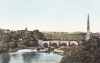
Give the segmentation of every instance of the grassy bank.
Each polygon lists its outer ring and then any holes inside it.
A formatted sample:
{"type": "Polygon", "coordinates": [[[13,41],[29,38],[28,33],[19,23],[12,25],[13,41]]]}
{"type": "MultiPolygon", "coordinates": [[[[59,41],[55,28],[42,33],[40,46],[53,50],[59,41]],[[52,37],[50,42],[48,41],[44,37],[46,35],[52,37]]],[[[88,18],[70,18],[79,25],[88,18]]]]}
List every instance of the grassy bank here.
{"type": "Polygon", "coordinates": [[[48,41],[48,39],[52,39],[53,41],[53,39],[60,40],[84,40],[84,35],[80,34],[44,34],[44,39],[45,37],[48,41]]]}

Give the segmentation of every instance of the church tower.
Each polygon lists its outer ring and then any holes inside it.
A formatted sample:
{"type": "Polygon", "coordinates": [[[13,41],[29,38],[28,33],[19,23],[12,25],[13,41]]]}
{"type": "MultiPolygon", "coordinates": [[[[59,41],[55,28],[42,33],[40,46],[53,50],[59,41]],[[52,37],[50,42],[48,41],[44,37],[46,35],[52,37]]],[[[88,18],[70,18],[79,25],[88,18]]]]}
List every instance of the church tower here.
{"type": "Polygon", "coordinates": [[[86,40],[89,40],[90,38],[90,24],[89,19],[89,15],[88,13],[87,24],[87,31],[86,40]]]}
{"type": "Polygon", "coordinates": [[[27,27],[26,26],[25,31],[27,31],[27,27]]]}

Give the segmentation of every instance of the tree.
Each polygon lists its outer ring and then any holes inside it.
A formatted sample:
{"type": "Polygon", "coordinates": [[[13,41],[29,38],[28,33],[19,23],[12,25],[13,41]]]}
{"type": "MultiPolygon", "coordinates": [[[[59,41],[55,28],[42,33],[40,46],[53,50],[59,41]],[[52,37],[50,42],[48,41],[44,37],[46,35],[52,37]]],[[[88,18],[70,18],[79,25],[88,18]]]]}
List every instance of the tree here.
{"type": "Polygon", "coordinates": [[[10,48],[14,48],[18,47],[18,44],[15,42],[10,42],[9,45],[10,48]]]}
{"type": "Polygon", "coordinates": [[[39,43],[36,41],[31,41],[29,42],[30,46],[35,46],[33,47],[39,46],[39,43]]]}
{"type": "Polygon", "coordinates": [[[21,43],[21,45],[25,45],[28,46],[29,44],[29,39],[24,39],[21,43]]]}
{"type": "Polygon", "coordinates": [[[84,44],[85,47],[81,48],[79,46],[77,50],[76,47],[77,46],[73,46],[68,49],[67,48],[65,54],[60,63],[75,63],[73,62],[79,63],[83,62],[84,63],[99,63],[100,61],[100,46],[98,46],[98,43],[96,39],[95,38],[91,38],[86,42],[84,44]]]}
{"type": "Polygon", "coordinates": [[[18,42],[20,37],[21,37],[21,34],[17,32],[13,32],[11,35],[13,40],[14,38],[15,42],[18,42]]]}
{"type": "Polygon", "coordinates": [[[11,41],[11,35],[6,33],[3,35],[3,42],[7,42],[6,43],[11,41]]]}
{"type": "Polygon", "coordinates": [[[2,38],[3,38],[3,41],[0,45],[0,52],[8,52],[9,50],[9,42],[11,41],[11,37],[10,34],[4,34],[2,38]]]}
{"type": "Polygon", "coordinates": [[[33,32],[29,31],[25,31],[23,34],[23,38],[22,36],[23,39],[21,43],[23,45],[25,45],[29,47],[32,46],[38,46],[38,43],[36,39],[33,35],[33,32]]]}
{"type": "Polygon", "coordinates": [[[38,31],[40,30],[34,30],[33,32],[33,36],[37,39],[41,39],[42,40],[44,35],[42,35],[44,34],[38,31]]]}
{"type": "Polygon", "coordinates": [[[6,52],[10,51],[9,50],[8,44],[7,44],[3,42],[4,43],[0,43],[0,53],[6,52]]]}
{"type": "Polygon", "coordinates": [[[87,51],[88,50],[96,49],[98,45],[98,43],[97,39],[93,38],[91,38],[86,42],[84,42],[84,47],[85,45],[87,51]]]}

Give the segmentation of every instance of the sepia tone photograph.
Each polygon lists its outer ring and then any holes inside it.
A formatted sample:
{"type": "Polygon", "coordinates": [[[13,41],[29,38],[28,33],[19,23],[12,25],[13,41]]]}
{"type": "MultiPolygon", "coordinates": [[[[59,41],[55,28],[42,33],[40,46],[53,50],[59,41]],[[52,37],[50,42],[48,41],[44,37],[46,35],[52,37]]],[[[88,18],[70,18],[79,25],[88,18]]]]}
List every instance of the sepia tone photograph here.
{"type": "Polygon", "coordinates": [[[0,0],[0,63],[100,63],[100,28],[99,30],[100,24],[100,0],[0,0]]]}

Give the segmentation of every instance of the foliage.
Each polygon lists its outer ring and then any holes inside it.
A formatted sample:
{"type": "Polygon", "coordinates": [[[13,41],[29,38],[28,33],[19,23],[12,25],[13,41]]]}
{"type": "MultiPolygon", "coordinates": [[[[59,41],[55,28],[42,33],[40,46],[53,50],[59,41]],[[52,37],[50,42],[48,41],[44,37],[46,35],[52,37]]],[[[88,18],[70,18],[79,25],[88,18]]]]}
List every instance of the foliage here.
{"type": "Polygon", "coordinates": [[[98,42],[95,38],[91,38],[86,42],[84,42],[84,44],[86,48],[86,50],[91,50],[97,47],[98,46],[98,42]]]}
{"type": "Polygon", "coordinates": [[[74,62],[79,63],[83,62],[86,63],[99,63],[100,61],[100,53],[99,55],[100,51],[100,46],[97,45],[98,41],[97,43],[96,39],[92,38],[91,39],[86,42],[85,42],[84,46],[80,48],[79,46],[70,46],[70,47],[66,49],[65,55],[62,59],[60,63],[66,63],[70,62],[71,63],[76,63],[74,62]]]}
{"type": "Polygon", "coordinates": [[[28,45],[29,39],[24,39],[21,43],[20,41],[21,45],[28,45]]]}
{"type": "MultiPolygon", "coordinates": [[[[78,57],[79,55],[78,56],[73,54],[75,54],[77,53],[78,55],[80,49],[77,48],[73,46],[69,48],[66,49],[65,56],[62,58],[61,63],[67,63],[67,62],[75,62],[79,60],[76,58],[76,56],[78,57]],[[74,55],[74,56],[73,55],[74,55]]],[[[80,58],[81,59],[81,58],[80,58]]]]}
{"type": "Polygon", "coordinates": [[[0,43],[0,53],[4,52],[8,52],[9,50],[8,44],[6,43],[0,43]]]}
{"type": "Polygon", "coordinates": [[[21,48],[22,49],[26,47],[26,45],[20,45],[19,43],[18,48],[21,48]]]}
{"type": "Polygon", "coordinates": [[[32,46],[38,46],[39,45],[37,41],[36,42],[34,41],[24,41],[20,42],[21,45],[25,45],[29,47],[32,46]]]}
{"type": "Polygon", "coordinates": [[[33,34],[36,39],[41,39],[42,41],[44,34],[43,36],[43,32],[42,34],[39,30],[35,30],[34,29],[33,34]]]}
{"type": "Polygon", "coordinates": [[[33,35],[33,32],[31,32],[25,31],[22,38],[23,38],[22,42],[21,43],[20,41],[21,45],[25,45],[29,47],[30,46],[38,46],[38,43],[36,39],[33,35]]]}
{"type": "Polygon", "coordinates": [[[9,42],[9,46],[10,48],[14,48],[18,47],[18,44],[15,42],[9,42]]]}
{"type": "Polygon", "coordinates": [[[100,48],[97,48],[97,49],[93,51],[89,51],[88,49],[88,51],[82,50],[77,49],[77,50],[73,48],[74,49],[71,49],[67,52],[66,52],[64,57],[62,59],[60,63],[68,63],[66,62],[74,63],[74,62],[78,63],[76,62],[81,63],[81,62],[88,63],[99,63],[100,61],[100,56],[99,51],[100,53],[100,48]]]}
{"type": "Polygon", "coordinates": [[[15,32],[12,32],[11,36],[13,40],[14,38],[15,42],[18,42],[19,40],[20,37],[21,39],[21,34],[14,31],[15,32]]]}
{"type": "Polygon", "coordinates": [[[36,41],[37,42],[33,41],[30,41],[29,45],[32,46],[39,46],[38,42],[36,41]]]}
{"type": "Polygon", "coordinates": [[[11,40],[11,35],[10,34],[6,34],[6,32],[3,36],[3,41],[0,45],[0,52],[8,52],[9,50],[9,43],[11,40]]]}
{"type": "Polygon", "coordinates": [[[30,31],[26,30],[21,30],[23,31],[11,31],[11,33],[4,33],[3,38],[2,36],[3,42],[4,43],[0,44],[0,52],[8,51],[10,47],[11,48],[15,48],[19,46],[19,44],[22,45],[29,46],[27,47],[34,46],[38,46],[39,45],[37,41],[39,39],[43,39],[43,35],[44,36],[39,30],[30,31]],[[18,39],[23,39],[21,41],[18,39]],[[17,45],[17,43],[18,43],[18,44],[17,45]]]}
{"type": "Polygon", "coordinates": [[[11,40],[11,35],[10,34],[6,34],[6,32],[3,36],[3,42],[10,42],[11,40]]]}

